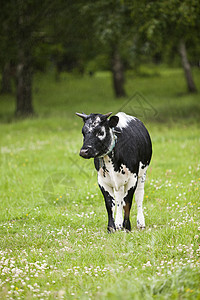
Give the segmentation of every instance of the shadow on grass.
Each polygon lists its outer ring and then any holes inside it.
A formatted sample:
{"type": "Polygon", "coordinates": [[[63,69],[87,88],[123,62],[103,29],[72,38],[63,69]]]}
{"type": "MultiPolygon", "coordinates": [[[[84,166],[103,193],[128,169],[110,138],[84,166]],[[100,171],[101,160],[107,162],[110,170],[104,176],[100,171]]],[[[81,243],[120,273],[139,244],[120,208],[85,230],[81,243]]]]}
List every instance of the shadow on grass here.
{"type": "MultiPolygon", "coordinates": [[[[169,105],[167,108],[167,106],[160,109],[159,110],[158,117],[156,121],[162,123],[167,123],[170,121],[176,122],[191,123],[199,123],[200,121],[200,103],[198,104],[193,103],[189,103],[186,105],[177,107],[176,105],[170,107],[169,105]]],[[[149,121],[155,121],[154,119],[150,118],[149,117],[149,121]]]]}

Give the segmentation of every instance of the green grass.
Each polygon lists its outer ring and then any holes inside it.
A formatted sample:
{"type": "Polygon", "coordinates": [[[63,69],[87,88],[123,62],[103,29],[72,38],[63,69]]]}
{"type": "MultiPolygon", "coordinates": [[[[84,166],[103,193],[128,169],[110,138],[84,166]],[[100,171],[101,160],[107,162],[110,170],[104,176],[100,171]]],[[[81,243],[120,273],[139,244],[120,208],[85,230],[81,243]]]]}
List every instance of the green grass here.
{"type": "MultiPolygon", "coordinates": [[[[101,73],[92,78],[77,78],[64,73],[59,83],[54,82],[53,75],[37,75],[34,84],[34,104],[37,116],[28,120],[13,120],[14,102],[13,96],[0,96],[0,143],[1,147],[0,166],[1,178],[0,183],[1,199],[0,222],[0,299],[167,299],[200,299],[200,179],[200,95],[187,95],[182,70],[170,70],[162,69],[158,76],[139,77],[129,76],[126,86],[130,102],[125,99],[115,100],[112,93],[110,75],[101,73]],[[82,121],[74,115],[74,111],[97,112],[119,111],[122,107],[125,112],[134,113],[142,119],[149,129],[153,143],[153,156],[146,183],[144,202],[146,228],[143,232],[136,229],[136,206],[134,202],[131,213],[132,232],[128,234],[123,232],[107,235],[107,216],[103,198],[98,188],[92,160],[84,160],[78,156],[82,141],[81,131],[82,121]]],[[[200,75],[197,69],[194,74],[196,82],[200,82],[200,75]]]]}

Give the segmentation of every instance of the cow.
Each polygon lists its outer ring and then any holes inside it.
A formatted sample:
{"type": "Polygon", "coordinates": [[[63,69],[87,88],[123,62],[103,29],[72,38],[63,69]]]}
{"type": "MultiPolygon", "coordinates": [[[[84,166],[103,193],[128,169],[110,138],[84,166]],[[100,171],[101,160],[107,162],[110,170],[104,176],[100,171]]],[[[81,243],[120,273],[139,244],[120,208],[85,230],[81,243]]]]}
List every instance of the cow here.
{"type": "Polygon", "coordinates": [[[81,113],[76,113],[76,115],[82,118],[84,122],[82,133],[84,138],[83,145],[80,151],[80,156],[86,159],[94,158],[94,164],[98,174],[98,183],[104,198],[108,216],[108,224],[107,228],[109,233],[118,230],[124,229],[126,231],[131,231],[131,224],[129,219],[133,196],[135,193],[135,199],[137,206],[137,229],[145,229],[145,222],[142,205],[143,203],[145,178],[147,169],[150,163],[152,154],[152,145],[150,136],[145,126],[138,118],[128,115],[123,112],[119,112],[115,115],[110,117],[112,113],[102,114],[96,114],[92,113],[88,115],[81,113]],[[124,210],[124,219],[123,217],[124,210]]]}

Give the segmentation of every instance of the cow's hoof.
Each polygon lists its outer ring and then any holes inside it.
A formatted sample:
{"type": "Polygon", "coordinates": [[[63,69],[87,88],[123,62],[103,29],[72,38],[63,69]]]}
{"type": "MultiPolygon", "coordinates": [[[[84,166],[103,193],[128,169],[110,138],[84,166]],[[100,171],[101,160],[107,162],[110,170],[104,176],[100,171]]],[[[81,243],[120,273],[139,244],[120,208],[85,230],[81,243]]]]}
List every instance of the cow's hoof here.
{"type": "Polygon", "coordinates": [[[123,227],[123,232],[128,233],[132,232],[131,231],[131,230],[124,228],[123,227]]]}
{"type": "Polygon", "coordinates": [[[116,226],[116,231],[120,231],[124,228],[122,226],[116,226]]]}
{"type": "Polygon", "coordinates": [[[115,228],[108,226],[107,229],[108,233],[113,233],[117,230],[115,228]]]}
{"type": "Polygon", "coordinates": [[[145,228],[145,226],[143,225],[138,226],[137,224],[137,229],[140,230],[144,230],[145,228]]]}
{"type": "Polygon", "coordinates": [[[145,228],[145,224],[144,220],[137,220],[137,228],[140,230],[144,230],[145,228]]]}
{"type": "Polygon", "coordinates": [[[123,223],[123,229],[127,231],[127,232],[131,231],[131,227],[130,220],[129,219],[125,219],[123,223]]]}

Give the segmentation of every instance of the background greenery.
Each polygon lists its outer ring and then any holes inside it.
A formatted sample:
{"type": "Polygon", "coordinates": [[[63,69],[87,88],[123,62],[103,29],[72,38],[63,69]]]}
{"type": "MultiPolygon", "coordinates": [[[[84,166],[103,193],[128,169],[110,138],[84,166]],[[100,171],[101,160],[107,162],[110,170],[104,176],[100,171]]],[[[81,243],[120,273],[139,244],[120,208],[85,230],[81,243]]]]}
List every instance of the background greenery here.
{"type": "MultiPolygon", "coordinates": [[[[197,84],[192,74],[192,67],[199,67],[200,41],[200,4],[198,0],[186,0],[176,1],[172,0],[162,1],[154,1],[138,0],[134,1],[108,0],[85,1],[81,0],[74,1],[68,0],[45,0],[41,1],[37,0],[20,0],[14,1],[8,0],[2,2],[0,14],[0,79],[1,83],[0,92],[4,94],[15,93],[15,102],[14,111],[16,116],[29,116],[34,114],[35,108],[33,93],[33,84],[34,74],[39,71],[48,73],[53,70],[57,82],[62,78],[62,72],[69,72],[81,76],[85,74],[92,76],[99,71],[110,71],[112,75],[110,82],[116,98],[125,97],[129,93],[126,81],[127,72],[133,72],[137,74],[146,75],[145,70],[141,70],[141,65],[148,64],[155,64],[161,68],[162,63],[179,68],[183,67],[188,93],[194,93],[198,91],[197,84]]],[[[180,94],[184,90],[179,90],[180,94]]]]}
{"type": "MultiPolygon", "coordinates": [[[[13,119],[15,103],[14,95],[0,95],[0,140],[1,148],[0,165],[1,179],[0,183],[1,199],[0,224],[0,299],[168,299],[200,299],[200,207],[199,200],[200,178],[199,94],[188,95],[182,70],[178,68],[170,69],[165,66],[141,66],[142,77],[132,72],[127,73],[126,89],[128,96],[116,101],[111,86],[111,74],[107,72],[98,72],[92,77],[86,75],[82,77],[63,72],[59,82],[55,82],[53,71],[46,74],[37,73],[34,79],[33,93],[36,115],[29,119],[13,119]],[[92,160],[84,160],[78,155],[82,142],[81,130],[82,121],[74,115],[76,111],[107,113],[112,110],[114,114],[121,110],[138,116],[147,126],[153,141],[153,156],[147,177],[144,200],[144,210],[146,221],[146,228],[143,232],[136,229],[136,206],[134,202],[131,213],[132,232],[128,234],[124,232],[106,233],[107,220],[106,211],[103,198],[98,188],[96,174],[92,160]]],[[[195,69],[194,74],[195,82],[200,82],[199,70],[195,69]]]]}

